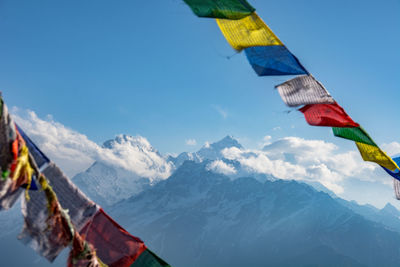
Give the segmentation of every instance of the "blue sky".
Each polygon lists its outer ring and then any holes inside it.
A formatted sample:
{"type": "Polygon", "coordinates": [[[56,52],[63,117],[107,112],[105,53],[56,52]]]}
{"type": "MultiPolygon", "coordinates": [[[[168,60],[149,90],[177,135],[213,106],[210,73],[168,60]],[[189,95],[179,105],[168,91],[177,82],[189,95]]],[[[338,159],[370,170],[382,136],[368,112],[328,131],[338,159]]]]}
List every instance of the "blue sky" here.
{"type": "MultiPolygon", "coordinates": [[[[51,114],[54,119],[100,143],[120,133],[145,135],[160,152],[178,152],[196,149],[208,140],[215,141],[227,134],[240,138],[245,145],[254,145],[267,134],[275,138],[287,136],[326,140],[344,148],[353,148],[353,143],[333,138],[330,129],[308,126],[299,112],[286,113],[287,109],[272,86],[291,78],[289,76],[273,77],[257,77],[243,54],[238,54],[229,59],[225,57],[235,54],[222,36],[214,20],[197,18],[181,0],[145,1],[105,1],[101,0],[69,1],[21,1],[1,0],[0,5],[0,87],[8,105],[33,110],[41,117],[51,114]],[[187,139],[197,139],[197,147],[185,145],[187,139]]],[[[354,120],[360,123],[379,144],[400,141],[398,134],[400,127],[397,121],[400,77],[399,72],[400,2],[393,0],[379,1],[255,0],[250,2],[264,20],[313,75],[320,80],[354,120]]]]}

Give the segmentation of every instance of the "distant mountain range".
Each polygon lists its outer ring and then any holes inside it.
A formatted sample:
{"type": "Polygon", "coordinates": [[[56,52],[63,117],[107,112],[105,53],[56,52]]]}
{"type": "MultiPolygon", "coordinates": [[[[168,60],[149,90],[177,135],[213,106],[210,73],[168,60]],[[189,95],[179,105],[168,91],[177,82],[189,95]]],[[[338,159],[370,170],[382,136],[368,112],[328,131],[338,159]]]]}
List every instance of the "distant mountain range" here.
{"type": "MultiPolygon", "coordinates": [[[[162,157],[150,144],[134,137],[122,135],[104,143],[103,147],[114,150],[121,146],[130,146],[139,153],[144,153],[141,159],[146,161],[147,171],[127,169],[99,160],[85,171],[75,176],[73,180],[88,196],[100,204],[128,231],[144,240],[147,246],[175,267],[238,267],[341,266],[371,267],[376,266],[398,266],[400,261],[400,211],[388,203],[382,210],[369,205],[361,205],[338,198],[335,194],[320,184],[283,180],[253,172],[243,167],[239,162],[224,158],[225,149],[244,149],[237,140],[229,135],[218,142],[206,145],[197,152],[181,154],[177,156],[162,157]],[[167,178],[151,174],[166,173],[163,166],[171,166],[171,175],[167,178]]],[[[0,244],[4,266],[65,266],[65,255],[51,265],[38,257],[31,249],[19,244],[15,238],[22,224],[19,211],[15,209],[0,214],[2,240],[0,244]],[[25,257],[14,257],[18,252],[25,257]]]]}
{"type": "MultiPolygon", "coordinates": [[[[161,180],[161,178],[147,176],[131,170],[125,169],[104,160],[98,160],[91,165],[87,170],[76,175],[72,178],[73,182],[92,199],[104,206],[109,206],[135,195],[147,189],[161,180]]],[[[242,168],[239,162],[226,159],[223,154],[224,149],[235,147],[234,148],[243,149],[242,145],[235,139],[231,136],[227,136],[217,142],[203,146],[199,151],[194,153],[184,152],[175,157],[171,156],[165,157],[165,161],[172,166],[173,171],[183,164],[186,160],[193,161],[197,163],[204,162],[208,162],[208,168],[227,174],[221,167],[212,163],[215,161],[226,166],[231,166],[235,172],[229,173],[231,177],[238,177],[250,174],[260,180],[275,179],[272,177],[251,172],[242,168]]],[[[121,145],[134,147],[134,149],[145,155],[152,153],[159,155],[159,158],[149,157],[145,157],[146,163],[151,170],[152,166],[159,167],[159,160],[162,156],[149,144],[138,138],[125,135],[119,135],[115,139],[104,142],[103,147],[112,150],[121,145]]]]}
{"type": "Polygon", "coordinates": [[[170,178],[157,184],[136,196],[118,203],[109,209],[111,214],[130,231],[141,237],[147,244],[174,266],[211,266],[219,267],[230,266],[394,266],[399,266],[400,254],[399,212],[392,205],[380,210],[337,199],[306,184],[293,181],[278,180],[261,182],[251,177],[245,177],[232,180],[227,176],[207,170],[206,163],[197,163],[186,160],[170,178]]]}

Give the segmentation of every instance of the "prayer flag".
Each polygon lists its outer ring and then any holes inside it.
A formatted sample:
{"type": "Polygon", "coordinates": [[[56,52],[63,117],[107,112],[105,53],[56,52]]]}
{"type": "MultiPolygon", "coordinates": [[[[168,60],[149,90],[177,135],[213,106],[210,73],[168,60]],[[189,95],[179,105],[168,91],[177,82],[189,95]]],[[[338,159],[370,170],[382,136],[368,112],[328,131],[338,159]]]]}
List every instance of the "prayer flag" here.
{"type": "Polygon", "coordinates": [[[321,83],[316,80],[313,76],[309,75],[303,75],[287,81],[281,84],[276,86],[281,97],[285,104],[290,107],[294,107],[302,105],[313,104],[334,104],[335,102],[331,95],[328,92],[321,83]]]}
{"type": "Polygon", "coordinates": [[[170,265],[160,258],[158,256],[148,249],[147,249],[140,254],[140,255],[130,267],[171,267],[170,265]]]}
{"type": "Polygon", "coordinates": [[[20,127],[16,124],[17,129],[19,133],[20,133],[26,144],[29,150],[29,152],[33,157],[38,168],[41,169],[47,164],[50,162],[49,158],[39,149],[25,133],[20,127]]]}
{"type": "Polygon", "coordinates": [[[119,225],[101,209],[100,209],[92,219],[84,228],[80,230],[80,233],[86,241],[93,245],[99,258],[110,267],[129,267],[139,256],[142,253],[146,250],[145,244],[138,238],[131,235],[119,225]]]}
{"type": "Polygon", "coordinates": [[[307,105],[299,109],[304,115],[306,120],[310,125],[317,126],[343,127],[359,127],[359,124],[354,122],[338,104],[334,103],[335,104],[315,104],[307,105]]]}
{"type": "MultiPolygon", "coordinates": [[[[30,201],[22,201],[22,212],[24,216],[24,227],[19,237],[24,243],[28,244],[41,255],[45,257],[52,262],[66,246],[63,242],[57,242],[57,240],[53,240],[51,235],[46,235],[48,215],[47,200],[43,191],[39,190],[30,192],[30,201]]],[[[50,163],[43,172],[57,196],[59,204],[63,209],[68,211],[72,224],[76,227],[77,231],[81,230],[86,223],[93,217],[99,207],[84,195],[62,172],[54,163],[50,163]]]]}
{"type": "Polygon", "coordinates": [[[282,43],[256,13],[252,13],[252,14],[246,17],[239,20],[218,19],[216,20],[218,24],[220,29],[228,42],[233,48],[237,50],[241,50],[248,47],[259,46],[282,46],[282,43]]]}
{"type": "Polygon", "coordinates": [[[281,45],[274,45],[272,46],[258,46],[250,47],[245,49],[246,56],[250,64],[255,72],[260,76],[292,75],[308,74],[307,70],[303,67],[299,61],[285,46],[281,45]]]}
{"type": "Polygon", "coordinates": [[[240,19],[249,15],[256,10],[246,1],[244,0],[184,0],[185,3],[190,6],[190,7],[195,14],[200,17],[218,18],[227,19],[240,19]]]}
{"type": "Polygon", "coordinates": [[[368,144],[374,146],[378,146],[361,126],[359,127],[349,128],[345,128],[333,127],[332,129],[335,136],[351,140],[357,142],[368,144]]]}
{"type": "Polygon", "coordinates": [[[369,161],[374,162],[392,171],[394,171],[399,168],[397,164],[384,152],[378,147],[362,143],[356,142],[357,147],[364,161],[369,161]]]}

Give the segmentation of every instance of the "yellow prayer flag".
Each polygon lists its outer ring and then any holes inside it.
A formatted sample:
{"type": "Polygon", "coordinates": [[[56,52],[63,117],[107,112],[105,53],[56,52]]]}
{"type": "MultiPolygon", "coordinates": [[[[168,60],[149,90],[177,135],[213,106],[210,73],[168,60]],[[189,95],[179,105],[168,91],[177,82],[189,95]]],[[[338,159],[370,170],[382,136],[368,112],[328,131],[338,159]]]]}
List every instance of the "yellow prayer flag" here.
{"type": "Polygon", "coordinates": [[[17,160],[17,164],[15,169],[13,175],[12,179],[15,180],[22,178],[26,178],[27,186],[25,192],[26,199],[29,200],[30,198],[28,193],[31,185],[32,180],[32,176],[34,172],[34,171],[30,164],[29,159],[29,151],[26,145],[23,145],[17,160]]]}
{"type": "Polygon", "coordinates": [[[397,164],[383,151],[378,147],[362,143],[356,142],[356,144],[358,148],[363,159],[363,160],[368,161],[374,162],[388,169],[393,171],[399,168],[397,164]]]}
{"type": "Polygon", "coordinates": [[[229,43],[233,48],[237,50],[241,50],[248,47],[257,46],[263,46],[284,45],[271,30],[262,20],[255,12],[250,15],[241,19],[237,20],[221,19],[216,19],[217,22],[223,34],[229,43]]]}

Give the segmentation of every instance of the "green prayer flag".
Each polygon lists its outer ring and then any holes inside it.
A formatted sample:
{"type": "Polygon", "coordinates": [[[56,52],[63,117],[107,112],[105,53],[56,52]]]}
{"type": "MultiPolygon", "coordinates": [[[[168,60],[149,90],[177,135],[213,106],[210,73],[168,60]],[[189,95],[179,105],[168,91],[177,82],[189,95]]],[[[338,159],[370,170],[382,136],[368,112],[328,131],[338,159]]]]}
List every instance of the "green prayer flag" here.
{"type": "Polygon", "coordinates": [[[378,146],[366,132],[363,128],[359,127],[349,128],[345,128],[333,127],[333,132],[335,136],[355,141],[356,142],[362,143],[374,146],[378,146]]]}
{"type": "Polygon", "coordinates": [[[130,267],[171,267],[170,265],[160,258],[158,256],[148,249],[147,248],[144,252],[143,251],[130,267]]]}
{"type": "Polygon", "coordinates": [[[249,15],[255,11],[255,10],[247,1],[243,0],[184,0],[185,3],[190,6],[190,7],[195,14],[200,17],[218,18],[225,19],[240,19],[245,17],[249,15]]]}

